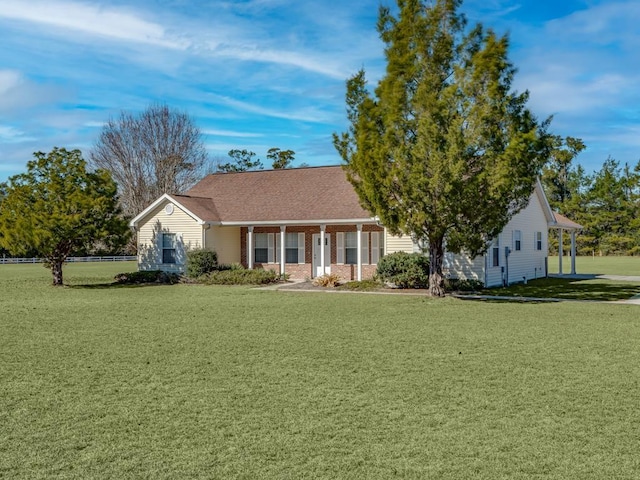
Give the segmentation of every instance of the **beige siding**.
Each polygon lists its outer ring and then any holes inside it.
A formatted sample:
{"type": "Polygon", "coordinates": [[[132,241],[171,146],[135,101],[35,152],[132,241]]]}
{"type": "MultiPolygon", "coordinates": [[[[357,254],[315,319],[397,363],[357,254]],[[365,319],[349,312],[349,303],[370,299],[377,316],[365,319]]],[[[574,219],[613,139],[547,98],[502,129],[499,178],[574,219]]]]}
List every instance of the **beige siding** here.
{"type": "Polygon", "coordinates": [[[174,210],[171,215],[167,214],[164,209],[168,201],[161,204],[149,214],[139,226],[138,237],[138,262],[140,270],[161,270],[183,272],[186,259],[185,254],[188,249],[202,248],[203,226],[174,203],[174,210]],[[162,264],[162,233],[172,233],[177,234],[178,245],[176,251],[177,264],[162,264]]]}
{"type": "MultiPolygon", "coordinates": [[[[508,283],[514,283],[541,277],[545,275],[545,266],[547,254],[548,228],[543,208],[535,191],[527,207],[513,217],[499,236],[500,256],[500,266],[494,267],[489,256],[487,275],[487,286],[501,285],[503,276],[507,276],[508,269],[508,283]],[[521,251],[515,251],[515,231],[521,231],[521,251]],[[536,250],[535,232],[542,232],[542,250],[536,250]],[[505,247],[509,247],[511,251],[507,261],[505,257],[505,247]]],[[[490,249],[488,255],[492,254],[490,249]]]]}
{"type": "Polygon", "coordinates": [[[474,259],[471,259],[468,255],[460,254],[455,254],[450,252],[446,252],[444,257],[443,268],[445,274],[450,278],[455,278],[463,280],[468,280],[470,279],[484,282],[484,274],[485,260],[484,256],[478,256],[474,259]]]}
{"type": "Polygon", "coordinates": [[[216,251],[218,258],[218,262],[228,264],[241,262],[241,242],[240,227],[227,227],[213,226],[206,231],[206,248],[216,251]]]}
{"type": "Polygon", "coordinates": [[[396,236],[390,234],[386,228],[385,230],[385,249],[384,253],[388,254],[401,251],[409,253],[414,253],[414,244],[410,236],[406,235],[396,236]]]}

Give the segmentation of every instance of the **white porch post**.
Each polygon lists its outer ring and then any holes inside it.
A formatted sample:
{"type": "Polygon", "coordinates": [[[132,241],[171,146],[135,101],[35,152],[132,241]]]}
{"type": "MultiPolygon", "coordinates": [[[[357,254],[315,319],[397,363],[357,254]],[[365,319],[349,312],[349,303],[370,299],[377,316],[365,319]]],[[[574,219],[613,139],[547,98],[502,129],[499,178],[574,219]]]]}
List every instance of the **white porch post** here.
{"type": "Polygon", "coordinates": [[[253,269],[254,260],[253,237],[254,226],[248,226],[247,243],[247,263],[248,269],[253,269]]]}
{"type": "Polygon", "coordinates": [[[575,275],[576,273],[576,232],[575,230],[571,230],[571,274],[575,275]]]}
{"type": "MultiPolygon", "coordinates": [[[[320,226],[320,262],[322,275],[326,274],[325,261],[326,261],[325,256],[325,235],[326,225],[322,224],[320,226]]],[[[318,272],[314,272],[314,274],[316,273],[318,272]]]]}
{"type": "Polygon", "coordinates": [[[362,228],[362,224],[356,224],[357,230],[357,280],[360,281],[362,280],[362,228]]]}
{"type": "Polygon", "coordinates": [[[562,275],[563,273],[563,230],[561,227],[559,230],[559,274],[562,275]]]}
{"type": "Polygon", "coordinates": [[[280,228],[280,274],[283,275],[285,274],[285,269],[286,257],[285,259],[286,251],[286,243],[285,245],[286,237],[285,233],[286,231],[286,226],[282,225],[280,228]]]}

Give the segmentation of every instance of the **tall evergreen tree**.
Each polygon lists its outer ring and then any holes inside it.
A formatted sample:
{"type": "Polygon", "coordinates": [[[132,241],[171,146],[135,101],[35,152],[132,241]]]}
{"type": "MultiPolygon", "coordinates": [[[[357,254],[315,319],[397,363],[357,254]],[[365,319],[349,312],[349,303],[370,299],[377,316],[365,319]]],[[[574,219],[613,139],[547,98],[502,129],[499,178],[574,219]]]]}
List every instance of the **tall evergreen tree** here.
{"type": "Polygon", "coordinates": [[[490,239],[501,231],[512,216],[527,204],[537,177],[548,157],[551,144],[546,122],[539,123],[526,107],[528,92],[516,93],[510,89],[515,70],[507,57],[508,39],[478,25],[467,31],[465,17],[458,11],[462,0],[398,0],[399,15],[395,18],[388,7],[380,7],[378,30],[385,45],[386,73],[372,95],[367,91],[364,70],[348,80],[346,98],[349,129],[340,135],[334,134],[334,143],[345,163],[345,169],[363,205],[395,234],[403,233],[428,243],[430,262],[429,288],[432,295],[444,295],[442,270],[445,244],[448,251],[464,251],[473,256],[486,252],[490,239]]]}
{"type": "Polygon", "coordinates": [[[63,285],[62,265],[74,250],[92,245],[97,241],[103,241],[112,246],[125,244],[129,231],[127,224],[121,217],[117,199],[117,186],[107,171],[103,170],[89,172],[79,150],[70,150],[54,148],[49,154],[38,152],[34,154],[35,159],[27,163],[27,172],[10,178],[6,191],[6,196],[0,204],[0,246],[15,255],[24,255],[34,252],[45,259],[45,266],[52,271],[53,285],[63,285]]]}
{"type": "Polygon", "coordinates": [[[558,209],[563,213],[561,206],[572,197],[575,192],[572,188],[572,174],[575,169],[572,165],[573,161],[586,147],[581,139],[570,137],[552,136],[553,149],[549,161],[543,170],[542,179],[548,199],[552,206],[558,209]]]}

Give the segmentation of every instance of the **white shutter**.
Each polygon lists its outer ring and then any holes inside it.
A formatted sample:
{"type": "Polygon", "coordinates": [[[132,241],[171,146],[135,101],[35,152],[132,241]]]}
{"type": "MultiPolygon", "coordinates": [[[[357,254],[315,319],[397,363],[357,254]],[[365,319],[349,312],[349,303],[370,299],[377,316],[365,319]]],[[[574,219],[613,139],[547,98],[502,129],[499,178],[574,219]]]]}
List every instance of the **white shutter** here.
{"type": "Polygon", "coordinates": [[[272,233],[268,233],[268,263],[274,263],[274,234],[272,233]]]}
{"type": "Polygon", "coordinates": [[[362,260],[362,264],[369,264],[369,232],[361,232],[361,240],[362,252],[361,256],[362,260]]]}
{"type": "Polygon", "coordinates": [[[303,233],[298,233],[298,263],[300,264],[304,264],[305,262],[305,234],[303,233]]]}
{"type": "Polygon", "coordinates": [[[336,251],[336,263],[339,264],[344,264],[344,258],[345,254],[344,249],[344,233],[342,232],[337,232],[336,235],[336,244],[337,242],[336,251]]]}
{"type": "Polygon", "coordinates": [[[280,236],[282,236],[278,233],[279,234],[274,234],[275,238],[275,263],[280,263],[280,258],[281,254],[280,250],[280,236]]]}
{"type": "Polygon", "coordinates": [[[380,232],[371,232],[371,264],[377,264],[380,258],[379,251],[379,240],[380,232]]]}

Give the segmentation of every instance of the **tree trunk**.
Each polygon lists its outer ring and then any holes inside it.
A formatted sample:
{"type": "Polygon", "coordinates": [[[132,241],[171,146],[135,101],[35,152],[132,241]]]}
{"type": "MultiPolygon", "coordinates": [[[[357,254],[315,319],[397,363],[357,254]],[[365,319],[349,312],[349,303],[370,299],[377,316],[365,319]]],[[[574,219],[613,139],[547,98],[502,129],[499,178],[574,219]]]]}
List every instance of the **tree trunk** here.
{"type": "Polygon", "coordinates": [[[53,286],[63,286],[63,282],[62,261],[57,260],[50,263],[50,267],[52,272],[53,278],[53,286]]]}
{"type": "Polygon", "coordinates": [[[443,259],[444,255],[443,242],[443,238],[435,239],[429,238],[429,255],[430,259],[429,268],[429,293],[433,296],[442,297],[445,295],[444,282],[442,271],[443,259]]]}

